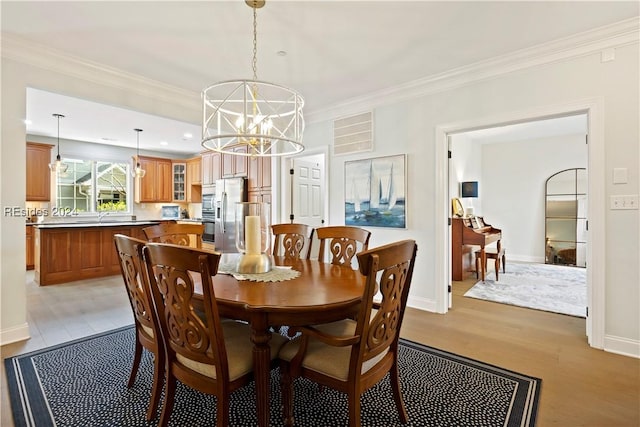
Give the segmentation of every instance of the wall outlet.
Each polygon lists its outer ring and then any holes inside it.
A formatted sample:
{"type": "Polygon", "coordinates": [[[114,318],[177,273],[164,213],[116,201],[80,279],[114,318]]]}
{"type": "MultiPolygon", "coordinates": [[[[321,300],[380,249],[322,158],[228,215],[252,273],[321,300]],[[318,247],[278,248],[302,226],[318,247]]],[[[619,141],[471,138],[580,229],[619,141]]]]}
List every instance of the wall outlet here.
{"type": "Polygon", "coordinates": [[[638,195],[618,195],[616,196],[611,196],[611,204],[610,209],[615,210],[635,210],[639,209],[638,202],[639,204],[639,199],[638,195]]]}

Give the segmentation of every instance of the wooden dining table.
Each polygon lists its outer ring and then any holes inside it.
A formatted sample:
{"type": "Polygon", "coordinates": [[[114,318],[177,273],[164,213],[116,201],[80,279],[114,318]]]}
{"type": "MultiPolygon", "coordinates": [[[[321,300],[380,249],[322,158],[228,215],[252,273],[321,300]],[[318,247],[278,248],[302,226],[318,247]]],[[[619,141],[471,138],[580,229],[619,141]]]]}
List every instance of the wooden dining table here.
{"type": "Polygon", "coordinates": [[[293,260],[280,257],[274,257],[275,265],[289,267],[301,273],[297,278],[276,282],[267,282],[240,280],[229,274],[217,274],[213,280],[214,290],[220,316],[249,322],[252,331],[253,355],[258,424],[265,427],[269,425],[270,395],[270,348],[268,344],[272,334],[270,326],[299,326],[336,321],[357,313],[364,291],[365,277],[352,268],[324,263],[314,260],[293,260]]]}

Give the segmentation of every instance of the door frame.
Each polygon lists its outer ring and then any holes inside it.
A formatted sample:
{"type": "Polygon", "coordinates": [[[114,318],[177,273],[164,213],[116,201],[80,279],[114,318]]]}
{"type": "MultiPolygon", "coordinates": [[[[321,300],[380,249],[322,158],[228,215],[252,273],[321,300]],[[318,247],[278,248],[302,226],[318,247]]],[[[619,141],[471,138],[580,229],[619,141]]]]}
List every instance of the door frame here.
{"type": "Polygon", "coordinates": [[[586,114],[588,123],[588,204],[587,211],[589,234],[587,245],[587,301],[589,314],[586,319],[586,334],[591,347],[604,349],[605,314],[605,161],[603,97],[580,100],[564,104],[547,106],[452,123],[436,125],[435,170],[436,224],[442,224],[436,227],[435,275],[436,281],[442,285],[436,287],[436,312],[443,313],[448,312],[449,288],[451,284],[451,251],[449,218],[450,204],[448,189],[448,135],[478,129],[546,119],[576,114],[586,114]]]}

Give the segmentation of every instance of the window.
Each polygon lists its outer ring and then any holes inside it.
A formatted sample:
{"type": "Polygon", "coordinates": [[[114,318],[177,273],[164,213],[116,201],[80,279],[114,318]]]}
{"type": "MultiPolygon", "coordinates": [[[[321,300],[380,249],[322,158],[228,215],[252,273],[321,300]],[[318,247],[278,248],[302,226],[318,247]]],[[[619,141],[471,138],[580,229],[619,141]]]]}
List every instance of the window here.
{"type": "Polygon", "coordinates": [[[129,171],[129,164],[122,162],[116,162],[70,159],[62,159],[68,166],[66,173],[57,175],[56,182],[57,191],[56,202],[57,207],[66,209],[73,212],[82,213],[92,213],[109,211],[114,212],[131,212],[128,196],[131,183],[129,171]]]}

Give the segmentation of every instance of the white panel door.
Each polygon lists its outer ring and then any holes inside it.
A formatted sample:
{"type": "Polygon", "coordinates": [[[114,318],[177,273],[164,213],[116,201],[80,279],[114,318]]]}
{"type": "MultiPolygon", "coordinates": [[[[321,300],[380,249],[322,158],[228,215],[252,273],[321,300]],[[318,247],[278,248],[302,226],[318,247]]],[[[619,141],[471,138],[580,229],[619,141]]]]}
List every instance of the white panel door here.
{"type": "Polygon", "coordinates": [[[293,167],[294,171],[293,180],[293,201],[292,205],[294,218],[294,222],[310,225],[314,227],[320,227],[324,225],[324,165],[318,162],[312,162],[301,159],[293,159],[293,167]]]}

